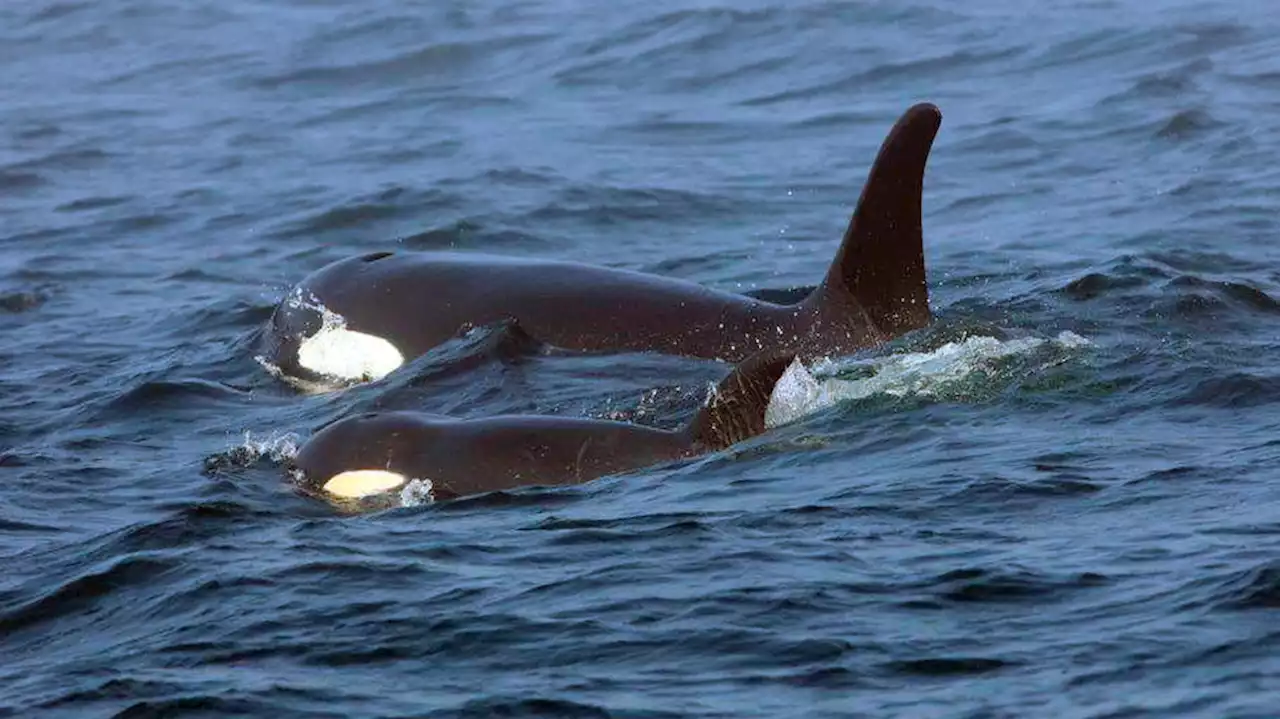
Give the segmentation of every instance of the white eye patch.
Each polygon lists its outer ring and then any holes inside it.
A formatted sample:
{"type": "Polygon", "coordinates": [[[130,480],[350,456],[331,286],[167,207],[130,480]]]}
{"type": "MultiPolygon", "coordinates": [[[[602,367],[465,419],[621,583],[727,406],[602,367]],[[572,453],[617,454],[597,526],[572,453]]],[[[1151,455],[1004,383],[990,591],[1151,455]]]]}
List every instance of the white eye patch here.
{"type": "Polygon", "coordinates": [[[298,352],[298,364],[314,373],[349,381],[374,381],[385,377],[404,363],[404,357],[396,347],[384,338],[340,327],[329,326],[327,322],[325,327],[301,343],[298,352]]]}
{"type": "Polygon", "coordinates": [[[335,496],[350,499],[358,499],[389,491],[405,483],[406,477],[401,474],[384,470],[354,470],[340,473],[330,478],[323,486],[325,491],[335,496]]]}

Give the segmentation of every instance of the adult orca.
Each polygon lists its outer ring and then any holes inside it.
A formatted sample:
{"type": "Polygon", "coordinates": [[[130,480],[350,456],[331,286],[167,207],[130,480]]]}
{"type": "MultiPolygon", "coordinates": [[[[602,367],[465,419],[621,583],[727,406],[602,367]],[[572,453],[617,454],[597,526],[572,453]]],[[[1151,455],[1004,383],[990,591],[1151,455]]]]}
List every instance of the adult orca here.
{"type": "Polygon", "coordinates": [[[740,364],[717,386],[691,421],[681,429],[667,430],[610,420],[536,415],[511,415],[463,420],[411,411],[360,414],[335,421],[308,439],[291,462],[292,473],[306,491],[341,502],[374,503],[398,498],[410,488],[417,497],[436,501],[526,486],[548,486],[574,484],[655,464],[719,450],[766,431],[765,414],[775,386],[796,355],[791,352],[761,352],[740,364]]]}
{"type": "Polygon", "coordinates": [[[799,303],[777,304],[672,278],[578,263],[455,253],[374,253],[337,261],[307,276],[276,309],[264,332],[264,359],[287,376],[310,381],[360,381],[377,379],[469,328],[512,321],[527,335],[548,346],[581,351],[647,351],[735,362],[762,350],[795,349],[806,358],[844,354],[881,343],[931,322],[922,243],[922,189],[927,159],[941,123],[941,113],[933,104],[923,103],[909,108],[897,121],[882,144],[835,257],[822,283],[799,303]]]}

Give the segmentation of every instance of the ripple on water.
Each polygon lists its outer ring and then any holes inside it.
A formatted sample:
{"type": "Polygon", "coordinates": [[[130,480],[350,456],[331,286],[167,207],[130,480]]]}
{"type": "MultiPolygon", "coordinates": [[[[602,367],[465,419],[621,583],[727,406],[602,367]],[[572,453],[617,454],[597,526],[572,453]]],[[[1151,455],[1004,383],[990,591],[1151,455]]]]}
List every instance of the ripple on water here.
{"type": "Polygon", "coordinates": [[[966,3],[540,4],[487,0],[464,3],[89,3],[34,0],[0,10],[0,49],[22,59],[0,123],[0,333],[0,557],[0,713],[102,715],[752,717],[865,715],[1270,717],[1275,709],[1276,505],[1277,224],[1276,21],[1255,3],[1054,3],[1027,15],[966,3]],[[946,116],[925,183],[924,224],[935,327],[835,363],[829,376],[859,391],[733,451],[575,487],[500,492],[437,505],[347,512],[292,488],[285,471],[304,434],[347,412],[396,407],[472,416],[522,410],[679,426],[724,366],[643,355],[573,356],[500,332],[462,338],[376,384],[314,396],[280,384],[251,360],[279,295],[324,262],[381,249],[506,252],[593,261],[795,300],[825,269],[888,121],[915,99],[937,101],[946,116]],[[1088,338],[1088,347],[1004,351],[1066,331],[1088,338]]]}

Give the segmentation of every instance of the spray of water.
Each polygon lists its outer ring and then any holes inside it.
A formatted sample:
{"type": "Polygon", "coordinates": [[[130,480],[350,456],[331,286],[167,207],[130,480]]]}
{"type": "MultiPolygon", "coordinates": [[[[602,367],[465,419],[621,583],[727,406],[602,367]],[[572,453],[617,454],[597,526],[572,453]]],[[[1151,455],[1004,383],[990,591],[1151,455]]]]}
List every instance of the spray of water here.
{"type": "Polygon", "coordinates": [[[998,375],[1013,362],[1034,372],[1063,362],[1071,352],[1090,345],[1087,339],[1070,332],[1063,332],[1053,339],[1029,338],[1001,340],[992,337],[976,336],[945,344],[930,352],[906,353],[855,362],[822,361],[809,370],[799,361],[794,362],[776,385],[766,412],[766,425],[771,428],[790,423],[843,402],[881,395],[897,397],[914,396],[932,397],[948,395],[974,378],[998,375]],[[833,375],[858,374],[857,379],[844,379],[833,375]]]}

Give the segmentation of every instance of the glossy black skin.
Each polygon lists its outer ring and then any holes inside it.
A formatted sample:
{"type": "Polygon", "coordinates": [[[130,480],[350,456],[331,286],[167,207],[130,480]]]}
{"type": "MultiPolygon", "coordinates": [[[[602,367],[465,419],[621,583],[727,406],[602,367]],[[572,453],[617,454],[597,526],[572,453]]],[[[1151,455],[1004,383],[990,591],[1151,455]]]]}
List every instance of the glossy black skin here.
{"type": "Polygon", "coordinates": [[[315,304],[344,317],[347,328],[387,339],[409,360],[472,328],[508,322],[539,342],[564,349],[587,351],[649,351],[736,363],[759,351],[793,349],[808,357],[841,355],[875,345],[930,322],[921,237],[921,196],[925,163],[942,118],[936,107],[921,103],[903,114],[882,145],[840,248],[823,283],[802,301],[784,306],[678,279],[579,263],[459,253],[375,253],[334,262],[310,275],[294,291],[304,302],[280,304],[266,330],[267,357],[288,374],[306,374],[296,363],[298,344],[321,327],[315,304]]]}
{"type": "Polygon", "coordinates": [[[293,462],[313,484],[319,485],[340,472],[355,469],[385,469],[412,478],[430,480],[434,499],[440,500],[520,487],[574,484],[707,451],[686,431],[668,431],[619,422],[534,415],[502,416],[472,420],[458,420],[416,412],[392,412],[351,417],[330,425],[307,442],[293,462]]]}
{"type": "MultiPolygon", "coordinates": [[[[778,305],[734,293],[722,292],[678,279],[576,263],[472,254],[436,253],[375,254],[338,261],[307,277],[300,288],[321,301],[326,308],[346,319],[348,328],[389,339],[408,358],[417,356],[469,329],[512,320],[524,333],[550,346],[583,351],[650,351],[736,362],[759,350],[791,344],[814,325],[816,312],[802,305],[778,305]]],[[[317,326],[308,310],[281,306],[272,321],[272,334],[289,335],[299,320],[317,326]]],[[[865,345],[873,330],[856,316],[847,322],[848,346],[865,345]]]]}
{"type": "Polygon", "coordinates": [[[532,485],[548,486],[578,483],[647,466],[718,450],[766,431],[764,416],[776,385],[796,355],[790,352],[760,353],[737,365],[682,430],[665,430],[608,420],[534,415],[511,415],[465,420],[409,411],[370,413],[342,419],[324,428],[306,442],[292,462],[308,490],[321,495],[324,484],[339,473],[355,470],[389,470],[410,479],[430,481],[433,499],[440,500],[532,485]]]}

